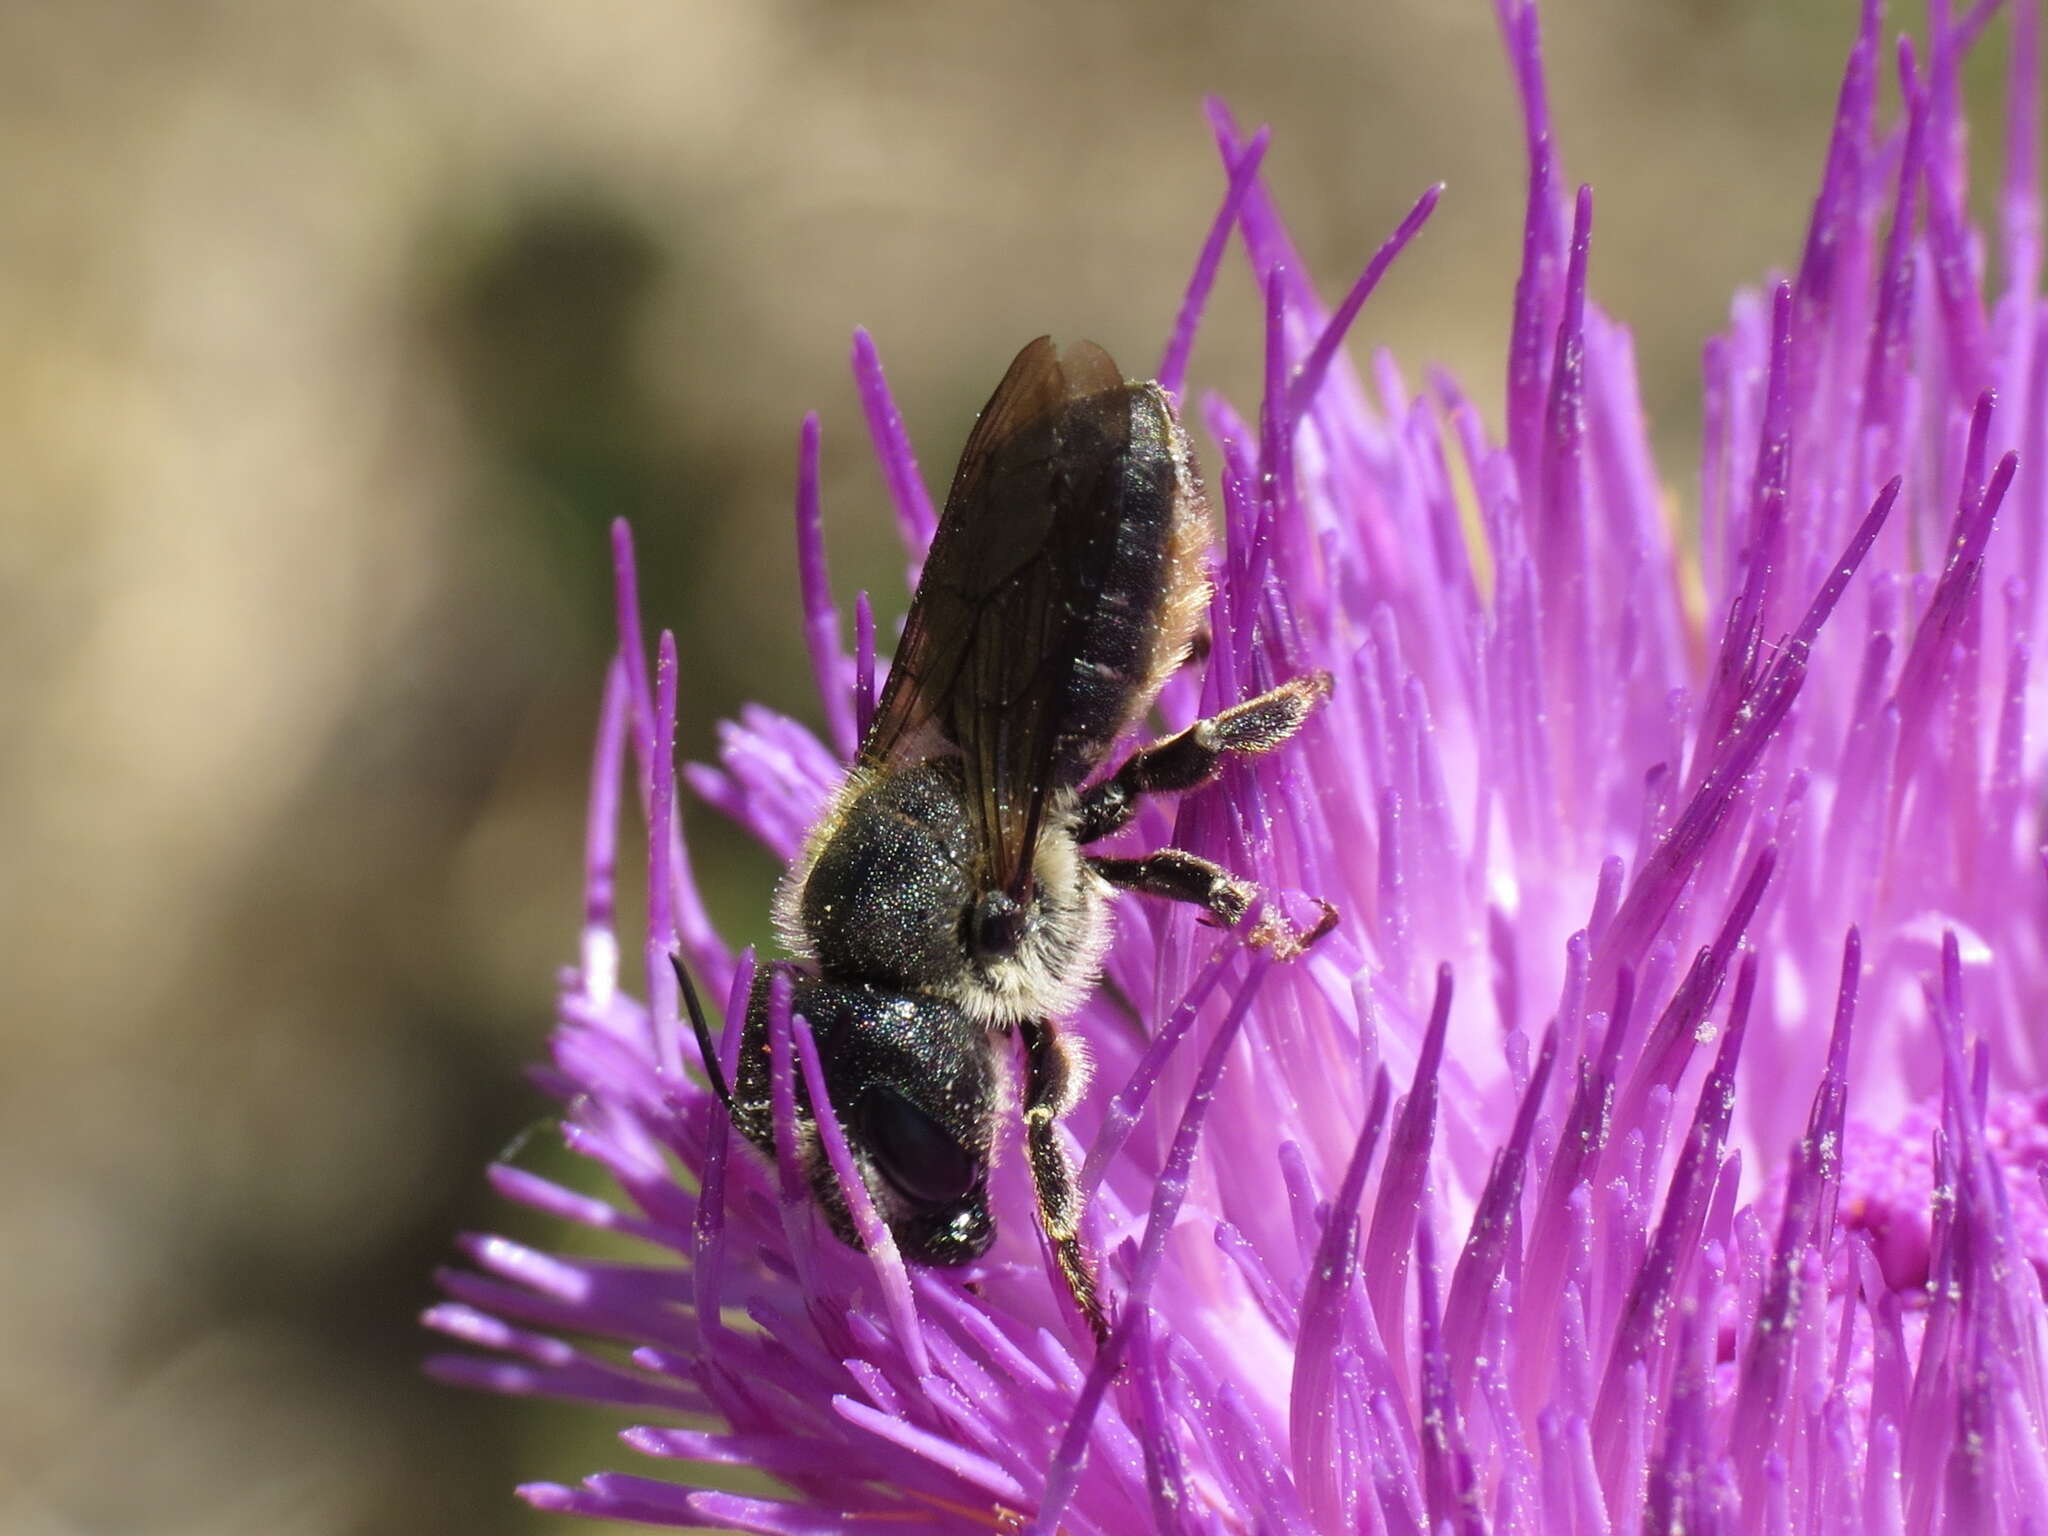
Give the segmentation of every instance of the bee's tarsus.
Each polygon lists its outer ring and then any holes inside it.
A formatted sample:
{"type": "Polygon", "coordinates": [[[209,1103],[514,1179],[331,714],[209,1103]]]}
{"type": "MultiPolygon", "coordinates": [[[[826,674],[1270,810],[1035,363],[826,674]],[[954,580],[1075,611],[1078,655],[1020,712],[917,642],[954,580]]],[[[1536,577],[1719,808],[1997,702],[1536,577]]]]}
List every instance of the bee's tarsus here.
{"type": "Polygon", "coordinates": [[[1305,929],[1294,928],[1281,914],[1269,909],[1247,938],[1251,947],[1267,949],[1276,960],[1287,961],[1298,958],[1333,930],[1340,920],[1340,913],[1332,903],[1320,898],[1314,898],[1321,912],[1315,922],[1305,929]]]}
{"type": "Polygon", "coordinates": [[[1304,951],[1314,945],[1336,928],[1341,919],[1340,911],[1334,904],[1324,898],[1314,898],[1322,912],[1316,922],[1299,938],[1298,948],[1304,951]]]}

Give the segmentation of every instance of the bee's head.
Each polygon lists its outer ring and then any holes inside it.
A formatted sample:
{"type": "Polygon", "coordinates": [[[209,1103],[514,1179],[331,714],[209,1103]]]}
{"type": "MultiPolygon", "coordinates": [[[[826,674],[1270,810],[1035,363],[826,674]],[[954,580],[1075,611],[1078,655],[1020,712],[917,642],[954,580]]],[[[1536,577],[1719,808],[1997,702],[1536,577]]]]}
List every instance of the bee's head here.
{"type": "MultiPolygon", "coordinates": [[[[871,986],[823,981],[798,975],[791,1008],[810,1023],[831,1102],[856,1167],[906,1260],[929,1265],[958,1267],[980,1257],[992,1243],[996,1228],[988,1206],[988,1172],[1001,1094],[987,1032],[944,999],[899,994],[871,986]]],[[[773,1153],[768,985],[765,969],[751,1000],[738,1080],[733,1093],[735,1122],[763,1149],[773,1153]]],[[[839,1181],[808,1125],[802,1151],[815,1199],[843,1240],[857,1242],[839,1181]]],[[[810,1118],[802,1080],[796,1086],[804,1119],[810,1118]]]]}

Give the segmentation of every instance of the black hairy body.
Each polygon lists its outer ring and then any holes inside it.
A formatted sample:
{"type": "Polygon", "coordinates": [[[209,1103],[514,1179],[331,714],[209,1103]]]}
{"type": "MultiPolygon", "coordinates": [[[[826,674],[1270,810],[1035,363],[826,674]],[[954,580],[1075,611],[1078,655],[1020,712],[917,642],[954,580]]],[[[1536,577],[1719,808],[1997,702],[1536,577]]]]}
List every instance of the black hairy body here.
{"type": "MultiPolygon", "coordinates": [[[[1127,826],[1144,794],[1196,789],[1232,754],[1264,753],[1292,736],[1327,691],[1327,677],[1297,678],[1133,755],[1110,776],[1089,783],[1193,646],[1207,605],[1208,514],[1185,436],[1158,385],[1126,381],[1102,350],[1084,342],[1062,355],[1043,337],[1021,352],[970,434],[881,698],[846,782],[808,838],[777,899],[777,928],[790,951],[791,1009],[813,1029],[829,1096],[861,1178],[904,1254],[915,1262],[958,1266],[980,1257],[995,1236],[986,1183],[1012,1087],[1008,1042],[1021,1046],[1025,1146],[1051,1256],[1098,1339],[1108,1324],[1080,1232],[1081,1203],[1056,1123],[1086,1087],[1085,1054],[1063,1028],[1096,983],[1118,889],[1193,903],[1231,927],[1251,910],[1254,888],[1206,860],[1171,847],[1137,859],[1094,856],[1084,847],[1127,826]]],[[[717,1084],[743,1134],[765,1151],[775,1150],[769,1062],[774,988],[765,968],[749,1001],[735,1082],[717,1084]]],[[[843,1194],[803,1104],[799,1149],[816,1200],[843,1238],[856,1238],[843,1194]]],[[[1262,927],[1264,941],[1310,942],[1335,916],[1304,938],[1262,927]]]]}

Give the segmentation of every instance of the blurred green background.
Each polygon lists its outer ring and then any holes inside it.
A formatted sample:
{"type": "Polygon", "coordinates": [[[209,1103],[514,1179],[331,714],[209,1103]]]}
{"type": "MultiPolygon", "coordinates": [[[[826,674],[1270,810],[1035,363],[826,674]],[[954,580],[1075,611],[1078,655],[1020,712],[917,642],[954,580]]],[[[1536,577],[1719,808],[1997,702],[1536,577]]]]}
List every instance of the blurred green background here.
{"type": "MultiPolygon", "coordinates": [[[[939,0],[364,0],[5,0],[0,5],[0,761],[7,1060],[0,1109],[0,1529],[13,1534],[519,1532],[569,1529],[513,1502],[513,1482],[633,1463],[603,1414],[454,1393],[422,1379],[416,1318],[456,1230],[525,1223],[486,1197],[482,1166],[546,1106],[519,1075],[543,1047],[554,969],[573,955],[584,765],[610,626],[602,527],[622,513],[640,530],[649,618],[680,633],[685,752],[704,756],[714,720],[752,697],[815,720],[796,622],[788,494],[800,413],[824,412],[830,547],[844,608],[864,585],[894,614],[902,565],[844,364],[851,327],[872,327],[934,484],[1015,347],[1040,331],[1100,339],[1136,374],[1150,373],[1221,184],[1199,102],[1212,90],[1277,132],[1268,172],[1328,293],[1338,291],[1426,183],[1450,183],[1435,223],[1362,318],[1358,341],[1454,368],[1492,410],[1518,243],[1523,159],[1515,100],[1483,0],[965,4],[939,0]]],[[[1667,479],[1689,503],[1697,350],[1737,283],[1795,257],[1855,8],[1846,0],[1580,0],[1551,7],[1548,57],[1567,164],[1598,187],[1594,288],[1635,330],[1667,479]]],[[[701,814],[691,822],[715,913],[740,937],[763,936],[771,864],[701,814]]],[[[1248,396],[1259,342],[1235,254],[1195,370],[1248,396]]]]}

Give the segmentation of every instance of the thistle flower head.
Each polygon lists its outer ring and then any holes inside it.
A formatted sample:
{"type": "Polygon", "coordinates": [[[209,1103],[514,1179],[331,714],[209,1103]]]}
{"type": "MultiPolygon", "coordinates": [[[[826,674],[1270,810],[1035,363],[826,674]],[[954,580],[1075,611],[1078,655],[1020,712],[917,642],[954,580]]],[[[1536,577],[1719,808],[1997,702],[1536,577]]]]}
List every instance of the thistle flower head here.
{"type": "MultiPolygon", "coordinates": [[[[2041,835],[2043,690],[2029,659],[2048,593],[2048,306],[2040,299],[2039,5],[2010,5],[2010,119],[1994,226],[1970,227],[1958,72],[1995,8],[1934,8],[1925,42],[1889,41],[1875,0],[1865,5],[1798,267],[1737,301],[1707,347],[1697,536],[1681,530],[1647,442],[1628,332],[1592,302],[1593,198],[1566,184],[1551,139],[1533,7],[1500,0],[1525,112],[1530,186],[1499,433],[1446,376],[1417,391],[1385,356],[1356,374],[1340,345],[1381,273],[1421,231],[1438,194],[1427,190],[1334,308],[1310,284],[1259,172],[1267,141],[1212,113],[1228,188],[1157,377],[1182,397],[1192,332],[1233,233],[1265,298],[1266,379],[1256,411],[1188,393],[1223,529],[1206,662],[1169,683],[1159,711],[1173,728],[1308,669],[1328,669],[1336,690],[1294,743],[1135,823],[1132,848],[1177,845],[1255,875],[1273,903],[1328,898],[1345,921],[1307,955],[1282,963],[1173,909],[1124,902],[1101,988],[1076,1019],[1097,1062],[1092,1092],[1068,1118],[1116,1328],[1098,1351],[1046,1267],[1015,1150],[995,1170],[996,1245],[965,1272],[906,1267],[865,1197],[828,1110],[819,1124],[862,1248],[835,1239],[788,1156],[772,1165],[733,1135],[679,1019],[672,951],[739,1017],[755,966],[713,931],[693,885],[671,758],[678,660],[665,634],[648,662],[627,534],[618,532],[620,647],[604,689],[593,779],[582,959],[565,977],[550,1072],[571,1143],[618,1186],[604,1203],[500,1166],[507,1197],[647,1246],[641,1262],[596,1261],[477,1238],[429,1321],[475,1349],[435,1362],[451,1380],[625,1407],[628,1445],[675,1468],[522,1490],[543,1508],[782,1533],[913,1518],[935,1529],[1602,1532],[1617,1528],[2022,1531],[2048,1507],[2048,1110],[2039,1011],[2048,991],[2048,891],[2041,835]],[[611,895],[622,820],[649,837],[649,923],[622,955],[611,895]],[[784,1490],[762,1498],[693,1489],[690,1463],[756,1467],[784,1490]]],[[[724,729],[719,764],[684,769],[686,787],[788,860],[835,786],[876,694],[876,619],[862,598],[848,656],[824,565],[815,420],[803,431],[797,503],[802,593],[828,739],[758,706],[724,729]]],[[[853,368],[913,564],[936,520],[872,343],[856,338],[853,368]]],[[[778,1124],[826,1098],[808,1026],[782,1009],[771,1032],[778,1124]]]]}

